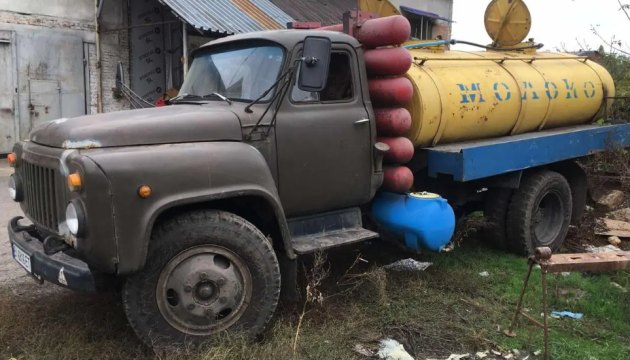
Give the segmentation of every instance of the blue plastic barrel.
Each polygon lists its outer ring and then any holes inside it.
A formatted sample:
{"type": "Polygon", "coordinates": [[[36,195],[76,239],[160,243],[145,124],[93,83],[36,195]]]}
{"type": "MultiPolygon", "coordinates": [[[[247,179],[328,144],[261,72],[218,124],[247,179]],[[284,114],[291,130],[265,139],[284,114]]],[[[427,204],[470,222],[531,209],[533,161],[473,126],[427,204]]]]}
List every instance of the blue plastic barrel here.
{"type": "Polygon", "coordinates": [[[416,251],[422,249],[438,252],[442,251],[452,238],[455,228],[455,216],[453,210],[446,200],[436,194],[423,193],[398,194],[387,192],[383,192],[376,195],[372,207],[372,215],[381,226],[389,233],[403,238],[406,246],[416,251]]]}

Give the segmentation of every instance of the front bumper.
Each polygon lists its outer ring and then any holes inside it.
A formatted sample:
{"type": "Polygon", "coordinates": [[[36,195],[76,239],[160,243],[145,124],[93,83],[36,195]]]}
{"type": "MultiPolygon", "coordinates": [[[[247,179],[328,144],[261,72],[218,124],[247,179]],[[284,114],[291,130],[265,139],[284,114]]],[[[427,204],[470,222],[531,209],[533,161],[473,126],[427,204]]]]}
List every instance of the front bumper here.
{"type": "Polygon", "coordinates": [[[104,280],[103,275],[96,270],[89,267],[87,263],[77,258],[71,256],[63,252],[58,252],[53,255],[48,255],[44,252],[44,248],[41,239],[36,238],[37,234],[33,226],[22,226],[17,223],[22,217],[16,217],[9,222],[8,229],[9,238],[12,248],[12,252],[15,253],[14,247],[16,246],[30,257],[31,275],[37,279],[46,281],[77,291],[94,293],[103,288],[104,280]]]}

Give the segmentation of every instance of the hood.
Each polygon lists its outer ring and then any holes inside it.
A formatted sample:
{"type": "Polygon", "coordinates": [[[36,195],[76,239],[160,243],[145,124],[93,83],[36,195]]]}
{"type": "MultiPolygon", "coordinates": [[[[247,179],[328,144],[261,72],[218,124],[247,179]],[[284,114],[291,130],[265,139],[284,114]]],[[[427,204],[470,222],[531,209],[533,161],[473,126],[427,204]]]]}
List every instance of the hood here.
{"type": "Polygon", "coordinates": [[[191,105],[174,105],[162,107],[123,111],[77,117],[68,119],[64,118],[45,123],[38,126],[30,133],[30,141],[43,145],[60,148],[77,149],[129,146],[134,145],[151,145],[190,142],[215,141],[242,141],[241,125],[238,117],[232,112],[223,108],[214,108],[209,106],[191,105]]]}

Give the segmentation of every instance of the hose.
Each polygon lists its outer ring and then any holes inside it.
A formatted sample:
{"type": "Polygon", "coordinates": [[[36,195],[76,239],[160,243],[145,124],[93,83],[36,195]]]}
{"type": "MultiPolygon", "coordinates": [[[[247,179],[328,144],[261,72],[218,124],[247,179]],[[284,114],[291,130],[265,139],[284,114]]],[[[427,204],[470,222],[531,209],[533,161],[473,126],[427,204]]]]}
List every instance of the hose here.
{"type": "Polygon", "coordinates": [[[521,47],[507,48],[492,47],[471,42],[453,39],[448,39],[450,40],[445,40],[427,43],[413,44],[407,45],[403,47],[407,49],[418,48],[433,46],[445,45],[450,44],[450,45],[463,44],[483,48],[487,50],[502,51],[517,51],[531,49],[540,49],[545,46],[542,43],[524,46],[521,47]]]}

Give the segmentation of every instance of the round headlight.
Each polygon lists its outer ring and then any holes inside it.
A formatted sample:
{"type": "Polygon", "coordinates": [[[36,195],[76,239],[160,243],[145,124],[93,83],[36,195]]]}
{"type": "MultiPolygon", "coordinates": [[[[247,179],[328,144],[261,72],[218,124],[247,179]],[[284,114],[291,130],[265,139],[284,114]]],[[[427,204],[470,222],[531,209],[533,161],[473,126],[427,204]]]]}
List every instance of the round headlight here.
{"type": "Polygon", "coordinates": [[[70,202],[66,209],[66,224],[69,230],[73,235],[77,236],[81,236],[84,230],[85,226],[85,218],[82,207],[79,202],[70,202]]]}
{"type": "Polygon", "coordinates": [[[19,202],[22,200],[22,186],[20,178],[18,174],[12,174],[9,179],[8,184],[8,188],[9,194],[12,200],[19,202]]]}

